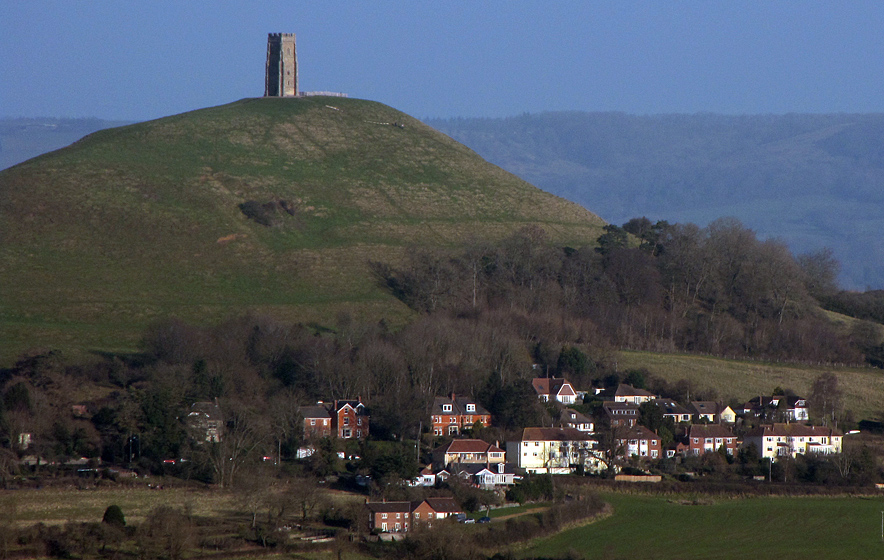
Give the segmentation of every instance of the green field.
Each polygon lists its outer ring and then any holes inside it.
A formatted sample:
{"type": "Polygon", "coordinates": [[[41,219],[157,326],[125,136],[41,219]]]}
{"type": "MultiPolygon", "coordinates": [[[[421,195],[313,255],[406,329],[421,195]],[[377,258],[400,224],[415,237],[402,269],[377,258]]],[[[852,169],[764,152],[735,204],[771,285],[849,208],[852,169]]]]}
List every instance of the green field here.
{"type": "Polygon", "coordinates": [[[794,390],[799,395],[808,396],[814,381],[822,372],[831,371],[837,375],[845,410],[852,410],[855,420],[880,418],[884,409],[880,396],[884,394],[884,377],[880,369],[817,366],[729,359],[683,354],[666,354],[647,352],[622,351],[617,354],[618,366],[621,371],[644,368],[654,375],[672,383],[685,379],[692,382],[696,390],[714,389],[719,399],[728,402],[733,398],[742,403],[759,394],[768,395],[777,387],[794,390]]]}
{"type": "Polygon", "coordinates": [[[724,560],[752,558],[850,560],[884,558],[884,543],[882,539],[882,517],[884,498],[830,498],[810,497],[788,498],[774,497],[716,500],[708,505],[683,505],[671,498],[617,494],[607,494],[603,497],[615,507],[613,515],[589,525],[565,531],[553,537],[540,540],[519,552],[520,557],[563,557],[572,551],[589,560],[641,559],[724,560]]]}

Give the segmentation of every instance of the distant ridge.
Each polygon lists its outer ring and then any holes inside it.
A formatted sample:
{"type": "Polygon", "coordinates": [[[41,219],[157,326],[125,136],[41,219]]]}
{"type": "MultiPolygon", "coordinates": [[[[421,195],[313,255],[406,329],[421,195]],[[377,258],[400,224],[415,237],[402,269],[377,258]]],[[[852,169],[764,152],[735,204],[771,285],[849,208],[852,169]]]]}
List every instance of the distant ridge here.
{"type": "Polygon", "coordinates": [[[368,267],[369,260],[397,261],[410,246],[453,248],[471,238],[499,239],[527,225],[541,225],[552,242],[577,247],[593,243],[605,222],[582,207],[542,191],[487,162],[466,147],[405,114],[375,102],[340,97],[307,97],[286,99],[250,99],[91,134],[71,146],[0,172],[0,224],[5,235],[0,262],[0,285],[5,286],[0,308],[0,346],[5,364],[21,349],[36,345],[105,349],[133,349],[144,326],[156,318],[174,316],[202,323],[249,311],[291,320],[329,322],[341,311],[365,318],[401,320],[411,312],[379,288],[368,267]]]}
{"type": "Polygon", "coordinates": [[[842,284],[851,289],[884,288],[884,239],[880,234],[884,221],[877,210],[884,202],[884,114],[691,115],[683,114],[639,116],[617,113],[553,112],[499,119],[464,119],[432,120],[428,123],[477,151],[488,160],[553,193],[583,204],[590,204],[598,214],[617,225],[638,216],[704,225],[722,216],[735,216],[765,237],[781,237],[798,253],[829,246],[843,264],[842,284]]]}

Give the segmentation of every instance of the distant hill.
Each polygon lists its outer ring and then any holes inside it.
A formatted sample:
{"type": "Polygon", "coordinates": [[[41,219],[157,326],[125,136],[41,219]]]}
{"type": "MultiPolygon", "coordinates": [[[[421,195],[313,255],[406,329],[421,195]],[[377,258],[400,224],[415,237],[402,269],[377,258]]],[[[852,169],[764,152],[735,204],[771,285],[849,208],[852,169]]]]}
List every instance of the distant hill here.
{"type": "Polygon", "coordinates": [[[0,287],[0,361],[7,363],[26,346],[108,349],[134,349],[144,326],[157,318],[171,316],[201,323],[249,311],[270,314],[280,319],[331,323],[341,311],[358,318],[402,320],[412,312],[379,287],[368,266],[370,259],[396,263],[410,246],[454,247],[473,237],[497,240],[526,225],[542,225],[553,242],[577,247],[594,243],[605,222],[581,206],[542,191],[482,159],[471,150],[409,116],[382,104],[354,99],[312,97],[297,99],[251,99],[138,124],[98,131],[71,145],[0,172],[0,287]]]}
{"type": "Polygon", "coordinates": [[[102,129],[120,126],[131,123],[119,121],[111,121],[94,118],[78,119],[44,118],[9,118],[0,120],[0,170],[7,168],[42,154],[62,148],[91,133],[102,129]]]}
{"type": "Polygon", "coordinates": [[[545,190],[590,207],[609,222],[619,224],[638,216],[704,225],[717,217],[734,216],[764,237],[780,237],[797,253],[830,247],[842,264],[841,284],[848,289],[884,288],[884,238],[880,234],[884,220],[878,210],[884,202],[884,115],[872,114],[726,116],[710,114],[637,116],[618,113],[554,112],[500,119],[453,119],[426,122],[477,151],[482,156],[545,190]]]}

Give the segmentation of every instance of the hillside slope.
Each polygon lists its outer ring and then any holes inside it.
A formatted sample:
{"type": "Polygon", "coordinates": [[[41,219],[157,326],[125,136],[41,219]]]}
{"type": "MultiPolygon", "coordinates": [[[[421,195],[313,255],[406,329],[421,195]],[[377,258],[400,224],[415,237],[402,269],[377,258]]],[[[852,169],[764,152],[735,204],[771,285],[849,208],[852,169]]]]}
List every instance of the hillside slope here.
{"type": "Polygon", "coordinates": [[[619,113],[554,112],[500,119],[467,119],[433,120],[428,123],[473,149],[492,162],[553,193],[592,207],[599,215],[617,225],[638,216],[704,225],[722,216],[735,216],[762,236],[782,238],[798,253],[830,247],[844,266],[840,282],[850,289],[884,288],[884,243],[879,234],[881,217],[867,209],[884,204],[884,114],[692,115],[630,115],[619,113]]]}
{"type": "Polygon", "coordinates": [[[0,321],[3,363],[25,347],[38,345],[106,349],[132,349],[143,326],[156,318],[170,315],[202,322],[250,310],[286,319],[330,322],[341,309],[368,318],[401,317],[408,311],[378,288],[367,267],[368,260],[396,261],[410,245],[450,247],[473,237],[498,239],[527,224],[540,224],[554,242],[576,246],[593,243],[604,222],[586,209],[542,191],[487,162],[467,148],[409,116],[378,103],[352,99],[314,97],[299,99],[252,99],[95,133],[70,146],[0,172],[0,225],[4,240],[0,253],[0,321]]]}

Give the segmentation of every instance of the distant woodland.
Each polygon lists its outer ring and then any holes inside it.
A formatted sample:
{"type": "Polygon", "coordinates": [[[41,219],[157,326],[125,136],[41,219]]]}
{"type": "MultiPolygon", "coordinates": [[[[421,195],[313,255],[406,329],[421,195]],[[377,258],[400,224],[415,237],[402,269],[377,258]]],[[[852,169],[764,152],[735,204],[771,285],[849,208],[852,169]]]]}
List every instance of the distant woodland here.
{"type": "Polygon", "coordinates": [[[839,281],[843,287],[853,289],[884,288],[884,242],[880,237],[880,216],[868,209],[881,207],[884,200],[884,115],[811,115],[807,114],[732,116],[710,114],[637,116],[618,113],[554,112],[499,119],[465,119],[431,120],[427,123],[477,151],[481,156],[543,189],[586,206],[611,223],[622,223],[635,216],[705,225],[720,217],[734,216],[766,238],[782,238],[795,253],[831,248],[843,265],[839,281]]]}

